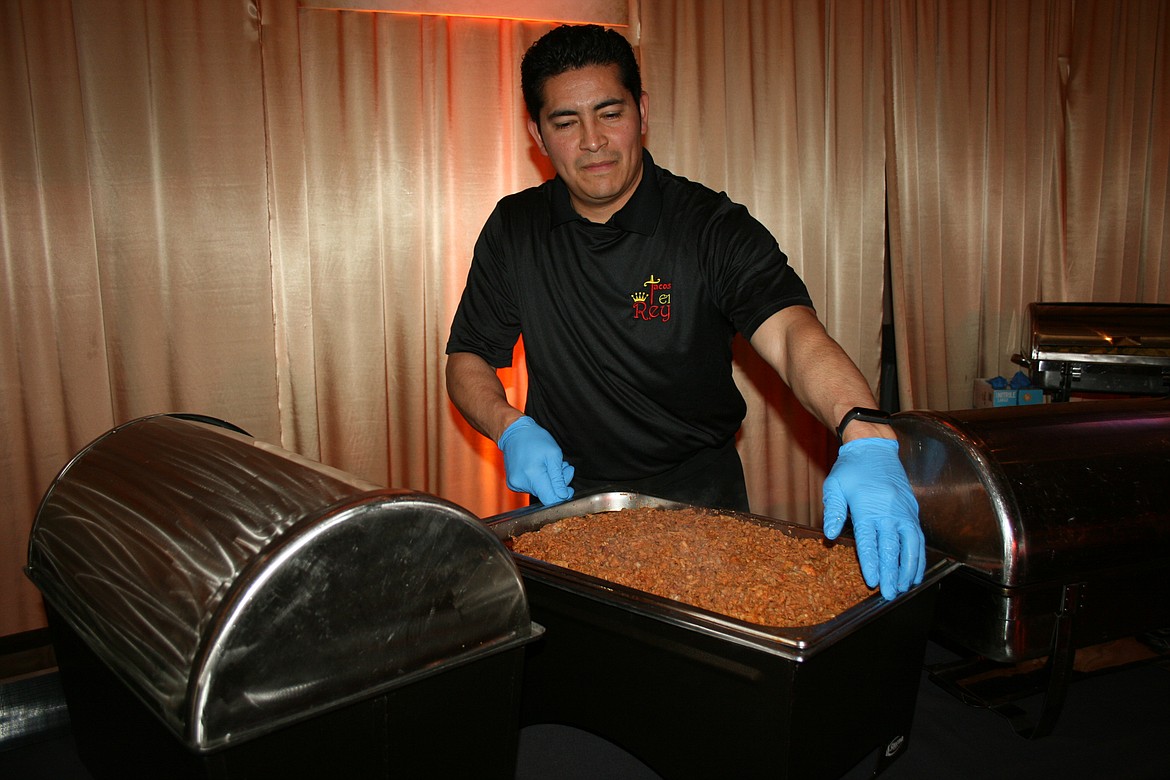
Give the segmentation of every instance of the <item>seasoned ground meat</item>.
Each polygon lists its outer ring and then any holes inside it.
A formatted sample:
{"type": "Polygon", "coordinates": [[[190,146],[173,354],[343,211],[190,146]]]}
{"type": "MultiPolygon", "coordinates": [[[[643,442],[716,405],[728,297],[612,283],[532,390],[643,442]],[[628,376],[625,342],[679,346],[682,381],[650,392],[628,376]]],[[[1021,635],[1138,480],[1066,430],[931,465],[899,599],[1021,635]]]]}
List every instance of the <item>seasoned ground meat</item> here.
{"type": "Polygon", "coordinates": [[[566,568],[756,624],[777,627],[807,626],[825,622],[870,595],[852,548],[816,539],[793,537],[783,531],[712,510],[698,508],[678,509],[637,508],[565,518],[510,540],[513,551],[566,568]]]}

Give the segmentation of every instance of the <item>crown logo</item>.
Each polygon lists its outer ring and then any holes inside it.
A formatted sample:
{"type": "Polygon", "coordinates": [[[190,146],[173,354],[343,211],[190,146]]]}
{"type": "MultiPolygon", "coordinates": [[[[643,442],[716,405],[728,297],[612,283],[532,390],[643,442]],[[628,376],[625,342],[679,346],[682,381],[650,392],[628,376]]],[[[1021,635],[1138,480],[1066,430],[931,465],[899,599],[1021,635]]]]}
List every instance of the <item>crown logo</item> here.
{"type": "Polygon", "coordinates": [[[645,302],[649,297],[646,292],[636,292],[631,294],[631,298],[636,302],[645,302]]]}

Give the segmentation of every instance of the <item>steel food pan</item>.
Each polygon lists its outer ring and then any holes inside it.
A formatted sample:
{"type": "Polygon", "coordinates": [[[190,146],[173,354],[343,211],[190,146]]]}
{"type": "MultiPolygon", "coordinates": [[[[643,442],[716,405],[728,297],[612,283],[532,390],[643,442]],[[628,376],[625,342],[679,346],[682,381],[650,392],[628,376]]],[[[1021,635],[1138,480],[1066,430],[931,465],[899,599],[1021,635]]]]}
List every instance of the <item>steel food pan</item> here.
{"type": "MultiPolygon", "coordinates": [[[[535,620],[548,630],[541,643],[531,646],[526,657],[522,715],[523,723],[561,723],[591,731],[626,749],[665,777],[712,777],[733,770],[739,777],[838,777],[871,754],[885,762],[896,758],[908,737],[937,585],[954,564],[941,558],[932,563],[922,584],[892,602],[875,594],[826,623],[807,627],[764,627],[741,621],[515,554],[535,620]]],[[[629,492],[599,492],[546,508],[526,508],[484,521],[503,540],[565,517],[635,507],[683,508],[687,505],[629,492]]],[[[818,531],[756,515],[734,515],[797,536],[820,537],[818,531]]]]}

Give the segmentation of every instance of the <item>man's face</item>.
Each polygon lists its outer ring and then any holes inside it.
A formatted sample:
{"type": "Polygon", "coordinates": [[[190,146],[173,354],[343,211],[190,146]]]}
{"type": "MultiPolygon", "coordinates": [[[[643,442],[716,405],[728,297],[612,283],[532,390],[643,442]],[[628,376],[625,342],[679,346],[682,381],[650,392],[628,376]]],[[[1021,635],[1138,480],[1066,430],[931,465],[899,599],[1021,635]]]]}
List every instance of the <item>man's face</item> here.
{"type": "Polygon", "coordinates": [[[620,83],[617,65],[586,67],[566,72],[548,80],[544,87],[544,103],[538,124],[530,119],[529,131],[543,154],[549,157],[553,167],[568,187],[574,208],[586,219],[603,223],[627,202],[640,181],[642,173],[642,138],[647,128],[648,97],[644,93],[636,100],[620,83]]]}

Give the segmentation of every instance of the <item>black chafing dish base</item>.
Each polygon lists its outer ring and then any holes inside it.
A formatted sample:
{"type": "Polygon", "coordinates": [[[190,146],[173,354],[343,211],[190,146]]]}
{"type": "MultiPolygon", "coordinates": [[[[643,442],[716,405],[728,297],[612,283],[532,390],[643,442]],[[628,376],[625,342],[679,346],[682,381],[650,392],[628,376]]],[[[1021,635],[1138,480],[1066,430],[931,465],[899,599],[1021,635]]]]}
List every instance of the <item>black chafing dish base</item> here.
{"type": "Polygon", "coordinates": [[[442,671],[416,683],[392,689],[233,746],[206,753],[190,751],[124,685],[60,616],[47,606],[50,630],[78,755],[95,780],[137,778],[240,780],[247,778],[319,778],[464,777],[474,770],[477,777],[513,778],[520,725],[512,714],[518,710],[523,650],[518,647],[442,671]]]}
{"type": "MultiPolygon", "coordinates": [[[[547,723],[566,725],[592,732],[627,751],[665,778],[712,777],[837,778],[876,753],[875,775],[901,755],[908,741],[938,584],[953,565],[941,560],[931,565],[923,583],[890,603],[876,594],[831,621],[806,628],[764,628],[598,579],[516,554],[533,618],[547,629],[542,641],[527,647],[520,721],[525,726],[547,723]]],[[[486,519],[489,528],[504,540],[565,517],[637,506],[676,508],[688,506],[634,493],[600,492],[547,508],[529,508],[486,519]]],[[[818,531],[755,515],[735,515],[798,536],[821,536],[818,531]]]]}

